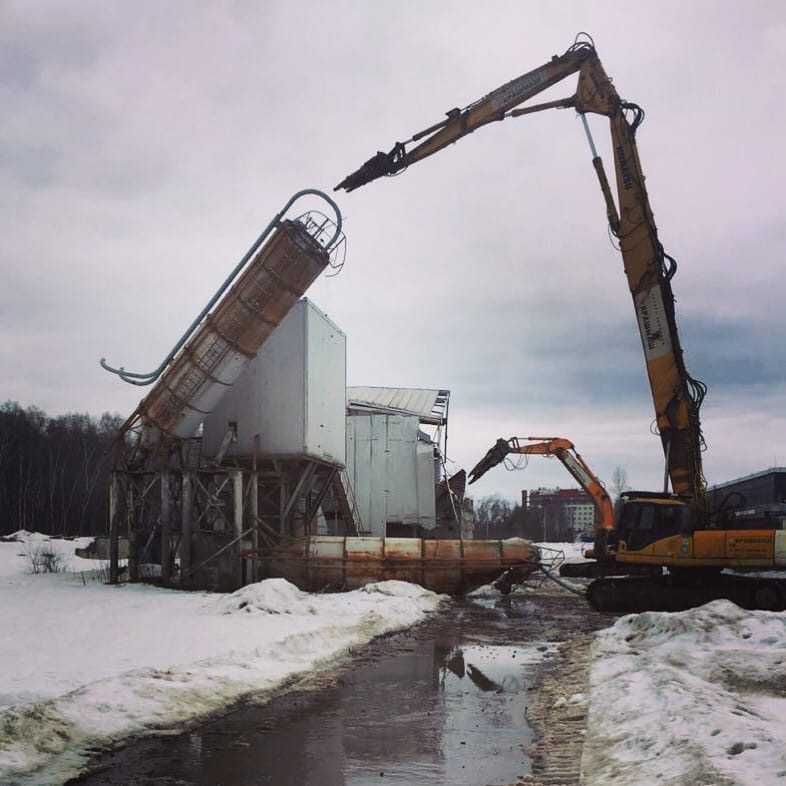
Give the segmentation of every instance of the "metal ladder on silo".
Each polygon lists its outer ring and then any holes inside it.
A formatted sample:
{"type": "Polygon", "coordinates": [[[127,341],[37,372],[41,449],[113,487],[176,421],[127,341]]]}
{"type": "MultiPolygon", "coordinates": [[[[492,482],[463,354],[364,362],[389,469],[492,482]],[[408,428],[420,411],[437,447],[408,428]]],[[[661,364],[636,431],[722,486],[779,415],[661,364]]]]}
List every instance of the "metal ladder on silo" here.
{"type": "Polygon", "coordinates": [[[358,511],[353,489],[345,469],[341,469],[336,473],[334,481],[334,492],[337,504],[347,530],[347,535],[358,536],[365,535],[371,533],[364,530],[360,516],[358,511]]]}

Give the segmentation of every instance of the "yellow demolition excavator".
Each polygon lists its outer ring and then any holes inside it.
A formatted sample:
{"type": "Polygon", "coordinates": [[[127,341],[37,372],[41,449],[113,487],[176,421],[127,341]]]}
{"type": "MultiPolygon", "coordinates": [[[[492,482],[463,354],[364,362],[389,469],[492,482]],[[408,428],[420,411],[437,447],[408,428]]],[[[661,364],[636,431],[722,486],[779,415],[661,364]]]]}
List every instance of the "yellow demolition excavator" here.
{"type": "Polygon", "coordinates": [[[664,249],[657,232],[637,148],[636,135],[645,115],[639,105],[622,99],[604,70],[591,38],[581,33],[566,52],[496,89],[462,109],[450,109],[444,119],[368,160],[335,188],[351,191],[381,177],[398,173],[487,124],[555,108],[572,108],[581,116],[604,201],[610,231],[618,241],[638,323],[665,462],[664,492],[628,492],[621,496],[612,527],[598,527],[594,549],[595,563],[563,567],[562,574],[601,576],[588,587],[588,601],[598,609],[624,611],[685,608],[716,598],[728,598],[748,608],[783,609],[786,605],[786,580],[738,575],[740,571],[786,569],[786,509],[754,510],[743,505],[710,507],[701,461],[704,446],[698,413],[707,388],[687,372],[678,335],[671,283],[678,264],[664,249]],[[589,113],[608,118],[612,142],[617,196],[616,204],[587,122],[589,113]],[[527,106],[520,105],[574,73],[578,74],[577,92],[565,98],[527,106]]]}

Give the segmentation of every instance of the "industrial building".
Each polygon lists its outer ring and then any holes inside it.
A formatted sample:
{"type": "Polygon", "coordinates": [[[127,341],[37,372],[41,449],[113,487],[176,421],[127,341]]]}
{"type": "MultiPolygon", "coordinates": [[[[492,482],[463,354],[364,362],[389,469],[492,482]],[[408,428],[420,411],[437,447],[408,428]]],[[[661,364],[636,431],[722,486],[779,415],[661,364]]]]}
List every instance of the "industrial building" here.
{"type": "Polygon", "coordinates": [[[450,394],[448,390],[377,387],[349,387],[347,391],[346,448],[347,475],[354,492],[358,513],[367,531],[376,536],[405,537],[426,535],[437,527],[436,488],[442,478],[444,449],[447,439],[447,422],[450,394]]]}
{"type": "Polygon", "coordinates": [[[713,486],[709,490],[710,496],[713,508],[718,508],[730,494],[739,495],[732,503],[737,507],[781,504],[786,503],[786,467],[773,467],[768,469],[713,486]]]}
{"type": "MultiPolygon", "coordinates": [[[[137,489],[123,496],[162,519],[158,505],[150,507],[153,486],[161,485],[161,500],[173,498],[178,507],[190,496],[190,509],[183,516],[194,516],[186,541],[166,546],[155,522],[135,526],[149,530],[142,552],[140,541],[130,543],[135,563],[166,561],[177,548],[181,563],[181,584],[227,589],[259,578],[263,548],[283,538],[303,535],[367,535],[377,537],[459,538],[471,534],[472,506],[463,502],[464,483],[452,479],[449,489],[443,478],[450,390],[346,386],[346,334],[306,297],[295,303],[212,409],[203,415],[201,430],[187,442],[194,472],[181,472],[185,491],[171,488],[172,473],[158,471],[138,475],[137,489]]],[[[172,501],[160,503],[171,520],[172,501]]]]}
{"type": "MultiPolygon", "coordinates": [[[[124,424],[115,445],[109,494],[110,581],[119,581],[121,530],[127,533],[129,581],[148,575],[183,586],[231,589],[270,574],[273,565],[287,575],[292,562],[318,573],[326,559],[339,572],[327,584],[342,586],[376,559],[378,572],[396,575],[403,561],[425,581],[434,545],[425,540],[446,539],[437,570],[454,574],[455,586],[488,579],[485,574],[526,559],[527,548],[495,546],[494,555],[466,553],[462,536],[472,508],[463,503],[464,477],[446,478],[445,460],[450,392],[443,389],[347,388],[346,335],[303,294],[321,272],[341,270],[346,247],[338,205],[325,193],[307,188],[293,195],[263,231],[155,371],[139,373],[101,361],[103,367],[129,384],[153,387],[124,424]],[[291,220],[283,216],[304,197],[322,199],[336,219],[312,209],[291,220]]],[[[435,586],[445,586],[443,575],[434,577],[435,586]]]]}
{"type": "Polygon", "coordinates": [[[578,536],[592,534],[595,522],[596,510],[590,495],[580,489],[540,488],[530,492],[522,492],[522,502],[530,522],[530,526],[541,532],[543,541],[569,540],[578,536]]]}
{"type": "MultiPolygon", "coordinates": [[[[346,497],[351,498],[358,531],[373,536],[422,536],[436,528],[436,486],[442,478],[442,456],[447,437],[447,422],[450,394],[448,390],[346,386],[346,335],[314,303],[305,298],[296,303],[247,368],[203,422],[203,450],[209,455],[217,455],[228,429],[233,433],[224,455],[229,458],[255,456],[258,461],[283,462],[297,460],[315,481],[324,467],[337,468],[346,497]]],[[[336,519],[341,518],[327,494],[313,517],[302,520],[303,504],[292,510],[296,533],[337,534],[336,519]]],[[[304,492],[313,484],[306,482],[304,492]]]]}
{"type": "Polygon", "coordinates": [[[426,537],[437,528],[436,488],[442,478],[443,453],[446,444],[450,390],[346,386],[346,335],[311,301],[305,298],[296,303],[252,361],[203,422],[203,450],[209,455],[219,455],[227,432],[232,435],[222,454],[229,459],[254,457],[256,461],[280,465],[295,461],[301,474],[295,482],[301,498],[289,509],[289,521],[271,521],[277,531],[292,534],[343,534],[347,529],[334,493],[319,494],[321,477],[332,474],[339,480],[340,495],[349,500],[357,533],[379,537],[426,537]]]}

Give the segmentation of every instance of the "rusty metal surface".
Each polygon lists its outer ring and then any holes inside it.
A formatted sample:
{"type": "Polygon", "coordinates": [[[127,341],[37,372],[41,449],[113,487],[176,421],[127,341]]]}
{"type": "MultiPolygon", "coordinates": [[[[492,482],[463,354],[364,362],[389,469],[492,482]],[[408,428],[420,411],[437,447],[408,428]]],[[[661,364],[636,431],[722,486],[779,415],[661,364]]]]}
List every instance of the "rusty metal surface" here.
{"type": "Polygon", "coordinates": [[[525,575],[535,570],[539,555],[537,547],[524,539],[466,541],[456,540],[429,540],[414,538],[394,538],[315,536],[279,548],[262,558],[266,577],[284,577],[306,592],[330,589],[354,589],[370,582],[394,579],[416,583],[432,591],[449,594],[461,594],[493,581],[511,567],[522,567],[525,575]]]}
{"type": "Polygon", "coordinates": [[[190,436],[232,383],[297,300],[329,263],[329,253],[309,236],[302,225],[293,221],[284,221],[253,259],[216,308],[204,321],[191,340],[181,351],[140,406],[145,424],[165,433],[180,437],[190,436]]]}

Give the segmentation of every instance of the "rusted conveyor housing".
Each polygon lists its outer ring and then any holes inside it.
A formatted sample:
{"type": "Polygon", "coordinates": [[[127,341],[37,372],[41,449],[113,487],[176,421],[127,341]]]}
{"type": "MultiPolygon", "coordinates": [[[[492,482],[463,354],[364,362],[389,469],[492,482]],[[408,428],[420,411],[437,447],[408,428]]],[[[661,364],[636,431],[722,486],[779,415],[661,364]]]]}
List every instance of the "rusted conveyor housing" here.
{"type": "Polygon", "coordinates": [[[495,581],[507,571],[516,574],[510,577],[510,583],[520,583],[540,567],[541,551],[529,541],[519,538],[500,540],[430,540],[418,538],[313,536],[282,545],[262,557],[264,575],[268,577],[283,577],[305,591],[323,591],[327,589],[355,589],[368,583],[392,579],[413,582],[433,591],[451,594],[461,594],[495,581]]]}
{"type": "Polygon", "coordinates": [[[321,191],[306,189],[293,195],[266,228],[157,369],[148,373],[137,373],[111,367],[102,359],[100,365],[132,385],[156,384],[126,423],[124,431],[141,425],[141,447],[150,450],[166,436],[181,439],[192,437],[200,425],[295,303],[325,268],[337,265],[344,248],[341,214],[335,202],[321,191]],[[315,196],[327,202],[335,216],[335,221],[313,210],[293,220],[284,217],[294,203],[304,196],[315,196]]]}

